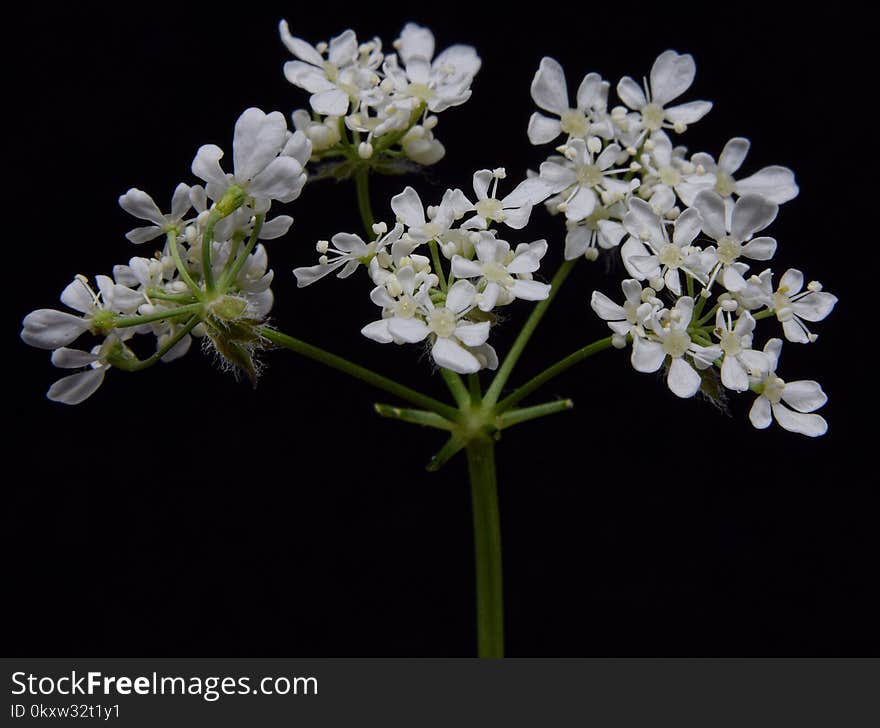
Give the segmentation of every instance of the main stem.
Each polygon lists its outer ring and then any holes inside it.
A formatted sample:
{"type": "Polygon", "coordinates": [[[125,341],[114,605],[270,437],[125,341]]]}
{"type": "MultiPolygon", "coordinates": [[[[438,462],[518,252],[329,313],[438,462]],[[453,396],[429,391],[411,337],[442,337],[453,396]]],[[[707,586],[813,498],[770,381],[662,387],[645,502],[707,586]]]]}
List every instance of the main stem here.
{"type": "Polygon", "coordinates": [[[488,437],[477,437],[468,443],[466,450],[472,497],[476,570],[478,652],[479,658],[500,658],[504,656],[504,639],[502,561],[500,523],[494,456],[494,441],[488,437]]]}

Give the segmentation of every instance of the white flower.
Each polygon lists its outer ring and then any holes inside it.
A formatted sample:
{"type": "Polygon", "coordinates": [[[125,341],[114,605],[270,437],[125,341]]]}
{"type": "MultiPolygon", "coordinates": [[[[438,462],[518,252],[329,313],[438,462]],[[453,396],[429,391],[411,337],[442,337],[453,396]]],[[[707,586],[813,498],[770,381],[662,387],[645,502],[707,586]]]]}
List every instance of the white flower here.
{"type": "Polygon", "coordinates": [[[681,132],[684,126],[698,121],[713,107],[710,101],[695,101],[673,106],[666,106],[682,94],[692,85],[696,71],[695,62],[690,54],[681,55],[672,50],[667,50],[657,57],[650,72],[650,84],[646,83],[644,92],[636,81],[629,77],[625,77],[618,83],[617,94],[626,106],[641,113],[643,127],[648,131],[652,132],[665,127],[681,132]]]}
{"type": "Polygon", "coordinates": [[[593,291],[590,303],[595,313],[606,322],[615,335],[614,345],[621,349],[625,345],[625,337],[630,335],[633,339],[646,336],[645,324],[661,306],[652,289],[645,289],[644,294],[641,282],[634,279],[624,279],[621,284],[625,299],[623,305],[617,304],[604,294],[598,291],[593,291]]]}
{"type": "MultiPolygon", "coordinates": [[[[645,147],[650,149],[641,158],[648,180],[644,180],[640,192],[649,189],[653,195],[665,188],[673,189],[689,207],[698,191],[711,187],[715,179],[713,175],[700,171],[692,164],[683,159],[684,150],[680,148],[673,148],[671,140],[663,131],[657,131],[646,143],[645,147]]],[[[671,202],[674,204],[674,195],[671,202]]]]}
{"type": "Polygon", "coordinates": [[[152,222],[152,225],[136,228],[126,233],[126,238],[136,244],[141,244],[154,239],[167,232],[177,230],[181,224],[183,218],[192,207],[190,199],[190,187],[182,182],[176,187],[172,197],[170,214],[163,214],[151,196],[137,188],[132,188],[119,198],[119,203],[122,208],[135,217],[152,222]]]}
{"type": "Polygon", "coordinates": [[[648,373],[658,371],[668,355],[670,359],[667,378],[668,388],[676,395],[683,398],[693,397],[700,389],[701,377],[694,367],[685,357],[689,354],[698,369],[708,368],[722,354],[718,345],[704,347],[693,342],[688,332],[693,313],[694,299],[686,296],[677,300],[673,309],[661,311],[650,319],[650,338],[634,337],[631,361],[637,371],[648,373]]]}
{"type": "Polygon", "coordinates": [[[546,183],[538,178],[525,179],[511,192],[501,199],[497,199],[498,180],[506,178],[506,172],[502,167],[494,170],[480,170],[473,175],[473,186],[477,199],[471,208],[477,213],[461,226],[466,229],[486,229],[490,222],[503,223],[514,229],[522,229],[528,222],[533,206],[549,195],[549,189],[546,183]]]}
{"type": "MultiPolygon", "coordinates": [[[[799,191],[792,171],[785,167],[774,165],[766,167],[743,179],[738,180],[733,176],[740,168],[746,157],[751,144],[747,138],[737,137],[728,141],[722,151],[717,163],[708,153],[698,153],[693,156],[692,163],[714,177],[714,191],[728,200],[733,195],[757,194],[776,204],[782,204],[796,197],[799,191]]],[[[689,205],[693,202],[682,195],[682,200],[689,205]]]]}
{"type": "Polygon", "coordinates": [[[421,125],[417,124],[411,127],[400,141],[404,154],[410,159],[420,165],[428,166],[438,163],[445,155],[445,146],[435,138],[432,131],[434,127],[427,124],[421,125]]]}
{"type": "Polygon", "coordinates": [[[746,311],[741,314],[733,326],[729,314],[719,307],[716,316],[716,325],[714,333],[718,337],[723,359],[721,367],[721,376],[722,384],[729,389],[742,392],[749,388],[749,375],[756,375],[768,370],[769,362],[765,354],[752,349],[752,336],[756,323],[754,318],[746,311]]]}
{"type": "Polygon", "coordinates": [[[408,343],[418,343],[430,337],[433,341],[431,351],[434,361],[440,366],[462,374],[475,372],[497,360],[485,347],[490,327],[489,322],[472,323],[464,318],[473,307],[477,291],[469,281],[459,280],[448,289],[444,306],[436,306],[432,300],[427,286],[422,287],[418,294],[414,296],[415,276],[402,269],[396,274],[402,285],[402,292],[399,302],[394,302],[382,288],[374,289],[373,301],[392,311],[391,317],[369,325],[361,331],[365,335],[381,343],[400,341],[408,343]],[[471,351],[473,347],[481,356],[471,351]]]}
{"type": "Polygon", "coordinates": [[[226,174],[219,163],[224,153],[218,146],[211,144],[200,147],[192,164],[192,173],[205,181],[208,196],[218,202],[232,185],[240,187],[246,195],[254,200],[254,211],[261,213],[269,209],[270,201],[291,202],[299,196],[306,179],[304,168],[311,154],[311,145],[304,133],[298,131],[292,134],[288,130],[284,115],[277,111],[267,114],[256,108],[249,108],[240,116],[235,125],[233,145],[233,174],[226,174]]]}
{"type": "Polygon", "coordinates": [[[360,57],[358,41],[354,32],[350,29],[331,39],[329,45],[320,43],[320,49],[290,34],[287,22],[283,19],[279,24],[279,32],[283,43],[298,60],[285,62],[284,75],[289,82],[311,93],[310,104],[315,112],[322,115],[340,117],[348,112],[351,97],[357,98],[360,92],[378,84],[379,80],[374,71],[381,59],[370,58],[374,66],[357,64],[360,57]]]}
{"type": "Polygon", "coordinates": [[[432,61],[435,48],[434,36],[429,29],[409,22],[401,32],[401,36],[394,44],[403,67],[397,65],[397,56],[386,57],[383,69],[386,79],[392,83],[395,103],[399,104],[401,98],[409,98],[426,105],[427,109],[436,113],[465,102],[471,97],[470,85],[481,66],[481,61],[474,48],[466,45],[454,45],[442,52],[432,61]]]}
{"type": "Polygon", "coordinates": [[[617,203],[609,207],[597,206],[590,215],[583,220],[578,222],[567,221],[564,256],[567,261],[583,256],[590,260],[595,260],[598,256],[598,247],[609,249],[617,246],[626,234],[626,230],[620,221],[625,211],[623,203],[617,203]]]}
{"type": "Polygon", "coordinates": [[[580,221],[592,214],[600,199],[600,195],[612,203],[626,196],[633,186],[629,183],[613,177],[627,169],[612,169],[622,150],[617,144],[609,144],[595,158],[587,142],[581,139],[573,139],[565,149],[565,158],[551,159],[541,164],[540,179],[547,183],[550,193],[554,194],[565,191],[561,202],[556,205],[557,211],[564,212],[568,220],[580,221]]]}
{"type": "Polygon", "coordinates": [[[99,293],[93,291],[84,276],[77,276],[63,291],[60,298],[64,304],[83,315],[79,316],[52,309],[42,309],[31,312],[24,318],[21,337],[24,342],[35,347],[45,349],[55,349],[66,346],[87,331],[106,333],[113,328],[114,313],[133,313],[144,300],[143,294],[116,283],[110,278],[102,275],[96,277],[99,293]]]}
{"type": "Polygon", "coordinates": [[[745,289],[746,282],[742,275],[749,267],[740,261],[740,257],[761,261],[770,260],[776,251],[776,240],[770,237],[753,238],[754,234],[772,223],[778,212],[778,206],[759,195],[744,195],[735,202],[728,224],[724,200],[713,190],[703,190],[696,196],[692,208],[701,211],[703,231],[716,242],[715,253],[718,263],[712,275],[713,279],[720,273],[722,283],[731,293],[745,289]]]}
{"type": "Polygon", "coordinates": [[[801,271],[789,268],[781,277],[778,288],[774,291],[772,287],[772,272],[767,271],[751,283],[760,287],[762,301],[782,325],[786,340],[797,343],[809,343],[816,340],[817,335],[811,333],[804,321],[813,322],[821,321],[829,315],[837,302],[837,297],[822,290],[822,286],[817,282],[811,282],[804,291],[804,277],[801,271]]]}
{"type": "Polygon", "coordinates": [[[777,376],[776,371],[782,346],[781,339],[770,339],[763,350],[769,360],[769,370],[755,382],[754,387],[759,394],[749,413],[750,422],[758,429],[768,428],[774,418],[785,430],[812,437],[816,437],[825,434],[828,426],[824,418],[816,414],[810,414],[824,405],[828,399],[817,382],[810,380],[787,382],[777,376]]]}
{"type": "Polygon", "coordinates": [[[676,296],[682,293],[680,270],[700,281],[705,281],[705,257],[699,249],[692,248],[691,244],[699,232],[701,225],[700,213],[692,208],[685,211],[674,222],[671,242],[665,224],[655,213],[650,204],[640,199],[633,199],[630,203],[630,211],[624,216],[624,225],[631,236],[622,246],[621,253],[625,267],[632,276],[640,280],[648,279],[655,288],[660,288],[664,283],[676,296]]]}
{"type": "Polygon", "coordinates": [[[465,279],[478,278],[477,288],[479,292],[478,307],[483,311],[490,311],[497,305],[505,305],[515,299],[535,301],[546,299],[550,292],[550,285],[531,280],[513,277],[524,274],[532,275],[537,270],[548,246],[544,239],[528,244],[520,244],[514,252],[506,241],[495,239],[491,233],[483,232],[480,241],[475,244],[476,260],[469,260],[457,254],[452,258],[452,272],[456,277],[465,279]]]}
{"type": "Polygon", "coordinates": [[[432,240],[437,240],[449,231],[454,222],[472,207],[460,190],[447,190],[439,206],[426,211],[421,199],[414,188],[407,186],[404,191],[394,196],[391,201],[391,206],[398,220],[407,227],[407,234],[419,244],[432,240]]]}
{"type": "MultiPolygon", "coordinates": [[[[341,268],[337,278],[345,278],[353,274],[360,264],[367,264],[380,252],[400,239],[404,227],[398,223],[391,231],[367,244],[359,235],[348,233],[338,233],[331,238],[333,248],[325,241],[319,242],[317,248],[321,256],[319,264],[315,266],[301,267],[294,270],[298,287],[305,287],[341,268]]],[[[374,229],[383,232],[388,229],[379,223],[374,229]]]]}
{"type": "Polygon", "coordinates": [[[303,109],[292,112],[292,121],[295,129],[304,133],[311,143],[313,153],[322,152],[335,146],[341,139],[339,124],[339,118],[331,116],[319,121],[314,120],[309,112],[303,109]]]}
{"type": "Polygon", "coordinates": [[[111,337],[102,345],[96,347],[90,352],[66,348],[60,348],[54,351],[51,359],[54,366],[66,369],[85,369],[80,372],[66,376],[56,381],[47,392],[48,399],[65,404],[74,405],[81,403],[95,392],[103,382],[106,372],[111,366],[106,360],[106,356],[115,344],[115,340],[111,337]]]}
{"type": "Polygon", "coordinates": [[[570,108],[565,74],[560,64],[552,58],[543,57],[531,85],[531,95],[537,106],[559,117],[554,119],[537,112],[532,113],[528,127],[528,136],[531,143],[535,145],[551,142],[563,132],[571,138],[584,138],[593,135],[611,138],[613,129],[606,112],[609,84],[601,79],[599,74],[591,73],[584,77],[577,91],[575,108],[570,108]]]}

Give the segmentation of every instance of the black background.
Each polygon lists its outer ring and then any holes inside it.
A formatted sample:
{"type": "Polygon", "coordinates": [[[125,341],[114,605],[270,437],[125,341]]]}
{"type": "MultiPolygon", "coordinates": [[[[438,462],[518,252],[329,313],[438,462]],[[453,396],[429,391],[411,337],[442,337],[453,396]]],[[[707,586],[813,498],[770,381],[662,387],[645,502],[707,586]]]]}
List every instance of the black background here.
{"type": "MultiPolygon", "coordinates": [[[[77,271],[92,276],[143,252],[122,238],[133,223],[115,201],[131,185],[147,190],[164,207],[177,181],[194,182],[188,167],[199,144],[213,142],[230,152],[233,123],[246,106],[288,111],[307,105],[307,96],[284,81],[277,20],[286,16],[295,34],[317,42],[352,26],[361,38],[380,35],[388,46],[407,19],[431,25],[440,49],[458,41],[474,44],[484,60],[470,103],[442,114],[438,131],[448,156],[423,178],[381,180],[373,186],[376,217],[387,217],[389,196],[412,183],[426,200],[438,200],[447,185],[469,190],[473,170],[504,165],[514,181],[548,151],[528,145],[529,83],[543,54],[563,62],[572,94],[584,73],[595,70],[609,80],[646,74],[655,56],[668,47],[695,54],[699,73],[687,99],[708,98],[716,107],[682,139],[692,149],[716,154],[732,135],[752,138],[747,170],[780,163],[794,168],[802,191],[770,228],[781,244],[773,270],[796,266],[842,299],[813,346],[785,345],[780,373],[788,379],[819,378],[828,396],[829,435],[815,442],[774,428],[758,433],[746,419],[752,396],[734,397],[728,417],[701,400],[678,401],[658,378],[633,372],[624,353],[608,352],[550,384],[541,397],[572,396],[576,410],[507,432],[498,447],[506,584],[508,653],[513,656],[876,655],[877,478],[864,444],[876,431],[869,268],[876,259],[872,207],[876,126],[858,77],[862,19],[843,6],[791,15],[760,5],[733,5],[719,16],[677,3],[659,7],[540,4],[520,10],[440,3],[348,8],[338,3],[228,8],[180,3],[108,14],[85,5],[27,9],[9,19],[6,68],[7,168],[4,232],[7,287],[6,364],[5,603],[13,608],[4,644],[11,653],[36,655],[467,656],[475,653],[469,495],[463,459],[432,475],[423,468],[442,437],[375,417],[370,405],[389,398],[293,355],[273,351],[258,390],[236,382],[195,350],[184,360],[136,375],[111,372],[100,392],[78,408],[49,403],[42,394],[58,374],[43,353],[17,340],[21,318],[32,309],[55,306],[62,288],[77,271]]],[[[357,332],[377,314],[364,277],[296,290],[290,270],[314,262],[314,240],[360,227],[352,188],[322,181],[286,210],[297,219],[289,237],[269,243],[279,327],[441,397],[445,388],[415,347],[378,346],[357,332]]],[[[590,290],[619,291],[620,274],[604,277],[602,263],[579,266],[521,361],[513,382],[606,333],[587,305],[590,290]]],[[[528,238],[549,237],[548,271],[561,258],[561,224],[538,209],[528,238]]],[[[492,341],[503,354],[528,308],[522,304],[492,341]]]]}

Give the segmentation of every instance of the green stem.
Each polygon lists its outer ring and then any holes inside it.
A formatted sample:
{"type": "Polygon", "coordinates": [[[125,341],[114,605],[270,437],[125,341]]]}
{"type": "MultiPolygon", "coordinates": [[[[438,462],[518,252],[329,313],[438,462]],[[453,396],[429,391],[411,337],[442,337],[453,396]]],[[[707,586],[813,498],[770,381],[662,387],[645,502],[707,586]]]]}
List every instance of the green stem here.
{"type": "Polygon", "coordinates": [[[482,401],[482,394],[479,376],[476,372],[468,375],[468,387],[472,404],[477,405],[482,401]]]}
{"type": "Polygon", "coordinates": [[[198,312],[202,309],[203,305],[201,301],[176,308],[163,310],[150,314],[118,318],[114,320],[114,328],[123,328],[170,319],[198,312]]]}
{"type": "Polygon", "coordinates": [[[202,320],[198,315],[194,316],[180,329],[158,350],[148,358],[144,360],[134,359],[120,359],[116,361],[111,360],[110,363],[114,366],[128,372],[134,372],[142,370],[154,365],[175,346],[202,320]]]}
{"type": "Polygon", "coordinates": [[[221,218],[221,214],[216,210],[212,210],[209,215],[203,235],[201,255],[202,261],[203,276],[207,291],[213,291],[214,287],[213,262],[213,242],[214,228],[216,224],[221,218]]]}
{"type": "Polygon", "coordinates": [[[577,350],[541,372],[509,395],[497,405],[496,411],[500,414],[508,410],[548,381],[561,374],[571,367],[581,362],[594,354],[612,347],[612,337],[609,336],[577,350]]]}
{"type": "Polygon", "coordinates": [[[572,409],[574,405],[571,399],[566,399],[546,403],[530,407],[508,411],[501,415],[497,418],[498,428],[503,429],[538,418],[564,411],[572,409]]]}
{"type": "Polygon", "coordinates": [[[395,419],[405,422],[450,431],[454,429],[455,424],[434,412],[420,410],[401,408],[385,404],[378,403],[374,405],[375,411],[381,416],[391,419],[395,419]]]}
{"type": "Polygon", "coordinates": [[[494,443],[489,437],[477,437],[468,443],[466,450],[472,497],[476,571],[478,654],[481,658],[501,658],[504,653],[503,592],[500,523],[494,457],[494,443]]]}
{"type": "Polygon", "coordinates": [[[452,407],[397,382],[320,348],[306,343],[269,327],[258,328],[258,333],[267,340],[279,346],[343,372],[351,376],[392,394],[419,407],[436,413],[453,421],[458,421],[459,411],[452,407]]]}
{"type": "Polygon", "coordinates": [[[464,408],[470,403],[471,399],[470,395],[459,375],[446,368],[441,367],[440,372],[450,392],[455,399],[460,408],[464,408]]]}
{"type": "Polygon", "coordinates": [[[363,224],[368,237],[371,241],[375,238],[375,234],[373,230],[374,220],[369,195],[369,167],[366,165],[361,165],[357,167],[354,176],[356,187],[358,206],[363,224]]]}
{"type": "Polygon", "coordinates": [[[249,241],[244,249],[229,269],[222,274],[221,284],[223,289],[236,280],[242,268],[258,242],[260,233],[265,219],[265,214],[260,214],[255,217],[253,229],[249,241]]]}
{"type": "Polygon", "coordinates": [[[201,290],[196,284],[190,275],[181,257],[177,242],[177,231],[169,231],[167,234],[167,240],[174,262],[181,277],[193,292],[197,295],[201,295],[201,290]]]}
{"type": "Polygon", "coordinates": [[[434,240],[429,241],[429,248],[432,256],[433,264],[441,286],[441,289],[445,294],[448,290],[448,284],[446,276],[442,266],[437,242],[434,240]]]}
{"type": "Polygon", "coordinates": [[[558,269],[551,282],[551,289],[547,298],[537,304],[528,318],[487,391],[484,400],[489,407],[493,406],[496,402],[513,369],[534,331],[565,280],[571,271],[576,261],[565,261],[558,269]]]}

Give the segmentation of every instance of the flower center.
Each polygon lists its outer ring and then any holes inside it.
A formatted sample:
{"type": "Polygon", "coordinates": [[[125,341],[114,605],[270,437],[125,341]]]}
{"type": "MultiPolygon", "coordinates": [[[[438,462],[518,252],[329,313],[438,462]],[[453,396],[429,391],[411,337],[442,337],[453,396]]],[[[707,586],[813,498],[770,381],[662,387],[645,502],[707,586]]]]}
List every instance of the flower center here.
{"type": "Polygon", "coordinates": [[[585,164],[577,170],[577,182],[583,187],[594,187],[600,184],[603,179],[603,174],[601,169],[596,164],[585,164]]]}
{"type": "Polygon", "coordinates": [[[332,63],[326,60],[323,64],[323,69],[326,76],[329,81],[335,82],[338,74],[338,70],[337,66],[332,63]]]}
{"type": "Polygon", "coordinates": [[[629,324],[634,325],[638,323],[638,313],[639,303],[626,300],[623,305],[623,308],[626,320],[629,324]]]}
{"type": "Polygon", "coordinates": [[[680,249],[677,245],[666,243],[661,249],[658,254],[658,259],[661,264],[671,269],[676,269],[682,265],[683,257],[680,249]]]}
{"type": "Polygon", "coordinates": [[[394,313],[395,311],[395,316],[406,319],[411,319],[415,315],[417,308],[416,303],[411,296],[406,295],[396,302],[394,313]]]}
{"type": "Polygon", "coordinates": [[[426,102],[431,100],[435,95],[435,91],[425,84],[421,83],[410,83],[407,88],[407,94],[420,100],[426,102]]]}
{"type": "Polygon", "coordinates": [[[665,116],[663,108],[654,103],[650,103],[642,109],[642,117],[645,128],[650,131],[654,131],[661,128],[665,116]]]}
{"type": "Polygon", "coordinates": [[[455,313],[444,307],[439,307],[432,310],[429,314],[428,319],[428,323],[432,330],[441,338],[449,338],[454,332],[457,324],[455,313]]]}
{"type": "Polygon", "coordinates": [[[737,356],[742,350],[740,338],[731,331],[727,331],[720,335],[720,345],[723,352],[729,356],[737,356]]]}
{"type": "Polygon", "coordinates": [[[659,169],[659,178],[662,184],[670,187],[674,187],[680,184],[681,180],[681,175],[679,171],[673,167],[667,166],[659,169]]]}
{"type": "Polygon", "coordinates": [[[719,170],[716,173],[716,178],[715,191],[723,197],[730,197],[735,191],[735,181],[732,176],[719,170]]]}
{"type": "Polygon", "coordinates": [[[773,405],[780,402],[786,385],[785,382],[774,374],[771,374],[765,378],[762,393],[773,405]]]}
{"type": "Polygon", "coordinates": [[[583,113],[576,109],[570,109],[565,111],[561,115],[561,127],[562,131],[574,137],[582,137],[586,136],[589,130],[589,123],[583,113]]]}
{"type": "Polygon", "coordinates": [[[482,273],[487,281],[494,282],[504,283],[508,285],[512,284],[513,280],[504,266],[496,262],[490,262],[482,265],[482,273]]]}
{"type": "Polygon", "coordinates": [[[681,358],[686,352],[691,343],[691,339],[687,333],[679,329],[671,329],[663,339],[663,348],[665,353],[674,358],[681,358]]]}
{"type": "Polygon", "coordinates": [[[730,265],[740,257],[742,245],[728,236],[724,236],[719,242],[717,248],[717,257],[724,265],[730,265]]]}
{"type": "Polygon", "coordinates": [[[487,198],[476,203],[475,208],[478,215],[488,220],[501,221],[505,219],[501,201],[494,198],[487,198]]]}
{"type": "Polygon", "coordinates": [[[786,294],[788,289],[781,289],[772,295],[772,305],[779,321],[783,322],[791,319],[794,314],[791,300],[786,294]]]}
{"type": "Polygon", "coordinates": [[[597,205],[594,210],[584,221],[585,226],[589,229],[595,231],[599,230],[599,222],[610,217],[608,210],[604,207],[597,205]]]}

